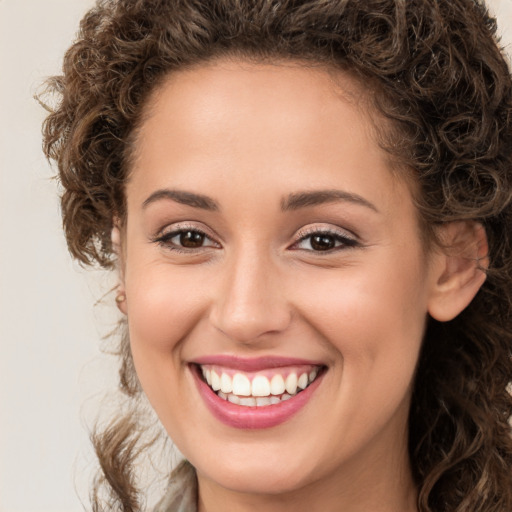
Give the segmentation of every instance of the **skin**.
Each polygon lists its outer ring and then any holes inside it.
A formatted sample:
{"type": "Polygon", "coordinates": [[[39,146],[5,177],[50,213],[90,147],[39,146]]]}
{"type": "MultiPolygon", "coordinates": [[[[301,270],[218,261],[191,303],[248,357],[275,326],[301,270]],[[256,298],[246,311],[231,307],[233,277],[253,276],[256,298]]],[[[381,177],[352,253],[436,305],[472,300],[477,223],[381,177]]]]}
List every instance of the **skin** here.
{"type": "MultiPolygon", "coordinates": [[[[372,137],[374,126],[358,85],[344,74],[292,63],[266,64],[219,61],[174,74],[151,97],[137,140],[132,172],[126,187],[127,218],[114,240],[120,237],[121,289],[127,299],[119,306],[127,316],[134,362],[142,387],[171,438],[198,471],[200,512],[231,511],[416,511],[416,493],[407,452],[407,422],[412,382],[428,313],[453,316],[468,303],[485,278],[471,265],[462,264],[460,258],[425,250],[409,186],[392,172],[387,157],[372,137]],[[328,370],[307,406],[285,423],[268,429],[242,430],[227,426],[212,416],[200,397],[188,363],[212,353],[245,357],[288,356],[323,362],[328,370]],[[352,196],[291,209],[282,207],[292,194],[324,190],[345,192],[352,196]],[[204,195],[217,205],[215,209],[200,207],[154,193],[165,189],[204,195]],[[162,241],[162,235],[179,229],[205,232],[204,245],[183,251],[179,236],[162,241]],[[315,251],[308,236],[320,231],[341,239],[334,250],[315,251]],[[442,301],[454,304],[448,311],[442,301]]],[[[465,225],[451,227],[446,236],[467,235],[468,246],[485,251],[465,225]]]]}

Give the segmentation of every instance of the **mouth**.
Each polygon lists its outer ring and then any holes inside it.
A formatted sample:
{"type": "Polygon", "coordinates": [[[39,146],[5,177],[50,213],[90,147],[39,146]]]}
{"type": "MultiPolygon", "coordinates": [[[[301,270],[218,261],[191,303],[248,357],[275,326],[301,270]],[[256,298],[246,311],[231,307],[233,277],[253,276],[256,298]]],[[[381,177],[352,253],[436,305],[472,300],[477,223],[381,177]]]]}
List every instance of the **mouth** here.
{"type": "Polygon", "coordinates": [[[237,358],[218,356],[191,363],[190,366],[201,396],[211,413],[221,422],[235,428],[252,429],[273,427],[288,420],[306,405],[328,370],[325,365],[296,360],[287,360],[278,358],[250,360],[241,360],[237,358]]]}
{"type": "Polygon", "coordinates": [[[321,366],[304,365],[299,367],[289,367],[270,369],[259,372],[244,372],[216,365],[199,365],[199,370],[203,380],[218,397],[231,403],[245,407],[264,407],[277,404],[291,399],[304,390],[316,380],[322,368],[321,366]]]}

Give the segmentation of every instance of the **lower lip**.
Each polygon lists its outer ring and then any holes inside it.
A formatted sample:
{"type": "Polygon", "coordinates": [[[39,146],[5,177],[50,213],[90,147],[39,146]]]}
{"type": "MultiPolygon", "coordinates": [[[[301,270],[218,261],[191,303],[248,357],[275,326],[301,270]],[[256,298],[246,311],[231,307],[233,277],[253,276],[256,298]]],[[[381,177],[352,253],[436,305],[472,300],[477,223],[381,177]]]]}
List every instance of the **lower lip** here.
{"type": "Polygon", "coordinates": [[[315,379],[315,381],[305,389],[289,399],[276,404],[258,407],[246,406],[242,406],[232,403],[217,396],[199,375],[200,370],[195,366],[192,371],[201,396],[211,413],[220,421],[228,426],[240,429],[262,429],[274,427],[287,421],[302,409],[308,402],[319,385],[323,377],[323,373],[315,379]]]}

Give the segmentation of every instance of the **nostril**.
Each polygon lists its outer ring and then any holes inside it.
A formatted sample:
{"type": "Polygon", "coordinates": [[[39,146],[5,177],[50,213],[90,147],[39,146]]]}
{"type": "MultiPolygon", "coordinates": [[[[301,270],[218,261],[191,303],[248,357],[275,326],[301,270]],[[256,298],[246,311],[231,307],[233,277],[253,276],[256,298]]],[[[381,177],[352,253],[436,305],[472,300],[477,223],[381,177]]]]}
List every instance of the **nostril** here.
{"type": "Polygon", "coordinates": [[[274,312],[270,314],[266,314],[262,312],[261,316],[251,315],[234,315],[212,316],[211,320],[215,328],[229,338],[239,343],[249,344],[258,342],[262,337],[283,332],[290,325],[291,315],[284,312],[280,313],[274,312]]]}

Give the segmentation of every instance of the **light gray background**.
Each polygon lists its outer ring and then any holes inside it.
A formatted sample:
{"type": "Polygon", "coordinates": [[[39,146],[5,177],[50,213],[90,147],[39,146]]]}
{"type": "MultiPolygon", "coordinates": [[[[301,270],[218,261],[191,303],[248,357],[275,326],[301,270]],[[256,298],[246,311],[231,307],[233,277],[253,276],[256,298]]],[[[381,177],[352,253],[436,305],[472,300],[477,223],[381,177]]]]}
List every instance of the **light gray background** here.
{"type": "MultiPolygon", "coordinates": [[[[89,445],[86,425],[92,423],[104,389],[114,387],[116,375],[113,359],[99,353],[100,339],[115,322],[116,312],[111,305],[92,306],[116,281],[101,272],[85,272],[71,262],[61,232],[55,183],[50,180],[53,173],[41,154],[40,126],[45,113],[32,97],[45,76],[58,73],[62,56],[75,34],[81,15],[93,4],[92,0],[0,0],[0,512],[73,512],[83,510],[80,499],[86,503],[89,480],[96,467],[95,460],[89,445]]],[[[489,5],[498,15],[504,40],[512,43],[512,0],[490,0],[489,5]]]]}

